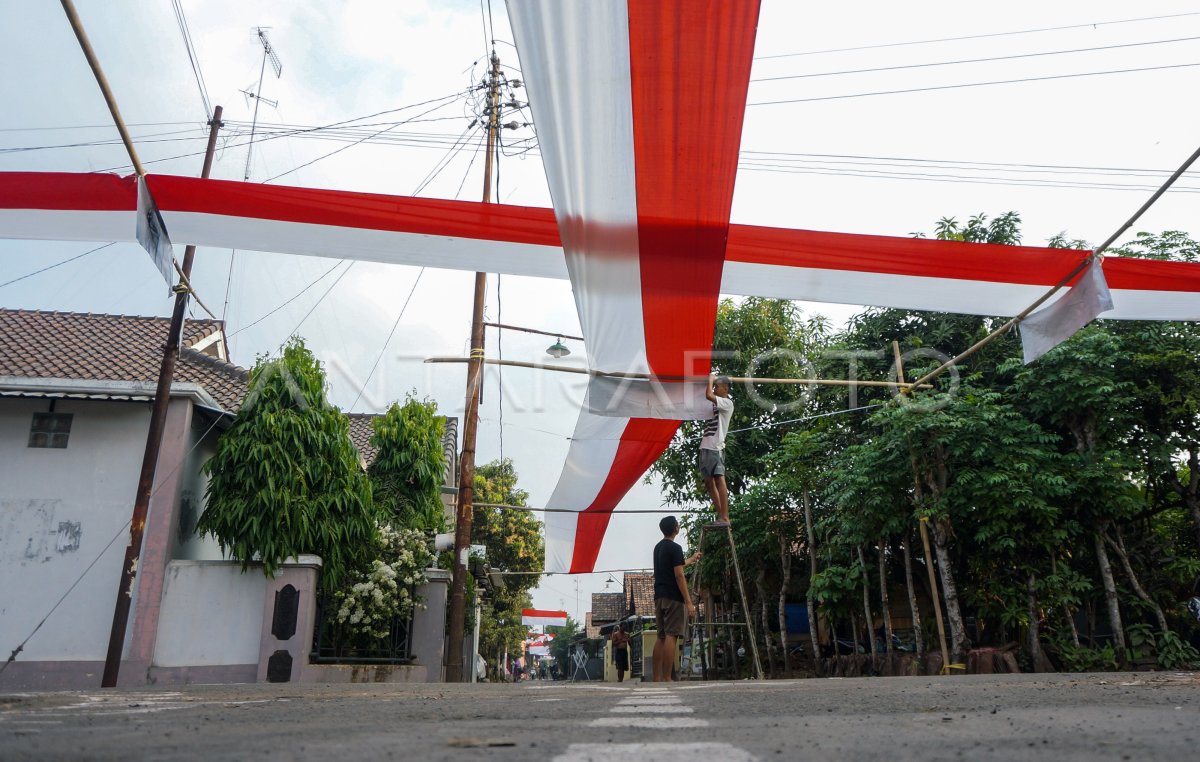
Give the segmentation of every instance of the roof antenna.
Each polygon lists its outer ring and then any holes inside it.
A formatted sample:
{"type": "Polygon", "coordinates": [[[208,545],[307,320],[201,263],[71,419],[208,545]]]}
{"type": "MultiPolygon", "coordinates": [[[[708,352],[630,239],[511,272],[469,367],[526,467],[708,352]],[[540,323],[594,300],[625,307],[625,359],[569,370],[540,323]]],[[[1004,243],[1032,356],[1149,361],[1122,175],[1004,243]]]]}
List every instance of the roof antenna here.
{"type": "Polygon", "coordinates": [[[258,85],[256,92],[240,91],[245,94],[248,100],[252,98],[255,102],[250,136],[244,173],[244,181],[248,181],[250,176],[253,145],[256,129],[259,104],[264,102],[273,108],[278,107],[279,102],[261,97],[261,95],[266,66],[269,61],[277,79],[281,76],[282,66],[280,59],[270,42],[267,35],[268,27],[255,27],[254,32],[263,49],[263,56],[258,85]]]}

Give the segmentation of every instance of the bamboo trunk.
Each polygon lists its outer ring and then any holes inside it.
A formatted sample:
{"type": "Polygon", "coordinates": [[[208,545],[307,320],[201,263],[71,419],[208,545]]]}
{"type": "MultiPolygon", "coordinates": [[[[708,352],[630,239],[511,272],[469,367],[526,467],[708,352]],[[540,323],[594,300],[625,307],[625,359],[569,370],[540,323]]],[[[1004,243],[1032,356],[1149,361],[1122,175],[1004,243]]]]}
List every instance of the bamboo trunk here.
{"type": "Polygon", "coordinates": [[[759,600],[759,614],[766,654],[767,669],[774,675],[774,654],[773,639],[770,634],[768,624],[767,596],[764,582],[765,578],[765,570],[760,570],[755,579],[755,585],[759,600]]]}
{"type": "Polygon", "coordinates": [[[905,580],[914,632],[916,652],[918,663],[924,664],[925,649],[918,602],[914,585],[912,565],[911,542],[912,536],[911,529],[908,529],[902,539],[905,570],[905,580]]]}
{"type": "Polygon", "coordinates": [[[806,596],[806,603],[809,626],[811,646],[813,652],[814,668],[819,663],[820,655],[819,636],[815,606],[811,592],[811,585],[818,573],[817,551],[815,541],[815,534],[813,528],[809,493],[806,489],[802,494],[810,563],[810,583],[809,590],[806,596]]]}
{"type": "Polygon", "coordinates": [[[782,571],[778,601],[778,609],[777,613],[783,663],[783,673],[785,678],[791,678],[790,659],[790,644],[788,634],[786,611],[786,598],[791,576],[792,556],[785,534],[781,531],[778,535],[781,549],[781,563],[782,571]]]}
{"type": "Polygon", "coordinates": [[[948,547],[948,533],[945,519],[940,519],[934,523],[934,542],[938,571],[942,584],[947,622],[951,633],[951,659],[954,664],[963,664],[969,644],[961,614],[955,581],[953,575],[948,547]]]}
{"type": "Polygon", "coordinates": [[[889,607],[888,584],[886,566],[885,538],[880,536],[878,547],[878,557],[881,609],[886,641],[885,649],[889,659],[894,654],[893,639],[893,630],[889,607]]]}
{"type": "Polygon", "coordinates": [[[1124,570],[1136,595],[1153,608],[1160,630],[1165,633],[1170,631],[1163,611],[1159,605],[1144,589],[1134,571],[1125,548],[1120,528],[1116,528],[1116,543],[1105,534],[1105,539],[1118,555],[1124,570]]]}
{"type": "Polygon", "coordinates": [[[874,646],[874,636],[873,619],[870,607],[869,576],[866,569],[864,553],[861,544],[857,548],[861,572],[863,587],[864,623],[866,635],[866,641],[871,659],[872,670],[877,672],[877,655],[874,646]]]}
{"type": "Polygon", "coordinates": [[[1038,673],[1041,660],[1039,626],[1036,592],[1036,576],[1031,571],[1027,577],[1027,611],[1029,618],[1029,622],[1027,630],[1027,645],[1033,671],[1038,673]]]}
{"type": "Polygon", "coordinates": [[[1111,566],[1102,536],[1105,527],[1099,526],[1093,534],[1093,541],[1103,585],[1110,624],[1118,652],[1118,659],[1124,664],[1126,657],[1126,645],[1119,605],[1119,601],[1111,566]]]}

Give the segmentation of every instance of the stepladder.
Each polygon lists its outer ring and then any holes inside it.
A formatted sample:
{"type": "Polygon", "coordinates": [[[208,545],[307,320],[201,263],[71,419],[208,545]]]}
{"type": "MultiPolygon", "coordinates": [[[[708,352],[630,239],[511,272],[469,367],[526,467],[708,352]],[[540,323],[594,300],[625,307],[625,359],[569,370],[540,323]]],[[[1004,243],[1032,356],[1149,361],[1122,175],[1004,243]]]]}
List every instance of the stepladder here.
{"type": "MultiPolygon", "coordinates": [[[[701,527],[696,547],[710,559],[710,551],[725,543],[729,551],[723,577],[728,582],[731,572],[740,610],[740,616],[734,612],[734,607],[726,605],[722,614],[718,614],[711,595],[705,595],[692,628],[691,655],[685,674],[688,678],[719,679],[723,676],[737,678],[741,676],[741,663],[746,655],[750,656],[749,666],[752,675],[759,680],[764,677],[733,534],[730,524],[709,523],[701,527]],[[706,545],[706,536],[712,538],[706,545]]],[[[700,567],[698,562],[692,569],[691,588],[698,595],[701,589],[700,567]]]]}

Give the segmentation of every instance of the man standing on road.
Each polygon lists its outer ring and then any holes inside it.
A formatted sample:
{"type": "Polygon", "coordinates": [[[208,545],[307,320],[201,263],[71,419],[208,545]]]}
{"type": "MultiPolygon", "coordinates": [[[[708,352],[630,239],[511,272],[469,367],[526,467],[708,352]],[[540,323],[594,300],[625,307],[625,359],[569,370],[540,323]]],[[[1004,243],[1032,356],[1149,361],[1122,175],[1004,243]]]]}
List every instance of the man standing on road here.
{"type": "Polygon", "coordinates": [[[725,476],[724,454],[725,440],[735,403],[730,398],[731,379],[727,376],[709,377],[705,396],[713,405],[713,416],[707,420],[698,455],[698,467],[713,504],[718,524],[727,526],[729,522],[727,486],[725,476]]]}
{"type": "Polygon", "coordinates": [[[629,670],[629,650],[630,636],[625,630],[625,625],[621,622],[613,632],[612,637],[612,643],[615,665],[618,677],[618,683],[623,682],[625,672],[629,670]]]}
{"type": "Polygon", "coordinates": [[[683,569],[703,557],[699,551],[685,560],[682,549],[674,540],[679,531],[679,523],[675,516],[667,516],[659,522],[663,538],[653,550],[655,610],[656,614],[657,636],[652,658],[654,682],[670,682],[677,648],[677,640],[685,634],[688,616],[696,617],[696,608],[691,599],[683,569]]]}

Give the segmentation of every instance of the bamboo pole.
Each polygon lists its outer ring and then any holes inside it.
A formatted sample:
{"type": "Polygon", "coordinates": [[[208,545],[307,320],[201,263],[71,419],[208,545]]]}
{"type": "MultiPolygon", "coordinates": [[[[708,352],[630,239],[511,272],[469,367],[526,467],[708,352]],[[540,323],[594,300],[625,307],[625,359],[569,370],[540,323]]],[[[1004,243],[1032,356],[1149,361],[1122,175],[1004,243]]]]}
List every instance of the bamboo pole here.
{"type": "MultiPolygon", "coordinates": [[[[665,376],[641,373],[600,371],[584,368],[523,361],[505,360],[487,358],[483,360],[484,364],[545,370],[607,378],[634,380],[653,380],[666,383],[676,383],[689,382],[702,383],[708,380],[710,376],[665,376]]],[[[756,377],[730,377],[731,383],[744,383],[846,386],[858,386],[899,388],[933,388],[930,384],[919,385],[900,382],[828,379],[762,378],[756,377]]],[[[433,357],[425,360],[424,363],[469,363],[471,358],[449,357],[433,357]]]]}
{"type": "Polygon", "coordinates": [[[72,0],[61,0],[61,4],[89,65],[93,73],[136,172],[140,176],[147,174],[139,159],[132,140],[124,123],[114,96],[76,10],[72,0]]]}
{"type": "MultiPolygon", "coordinates": [[[[920,535],[924,551],[926,564],[939,639],[940,650],[943,657],[942,674],[948,674],[950,662],[944,624],[942,618],[940,599],[936,576],[933,567],[933,561],[927,527],[927,517],[922,516],[918,523],[920,535]]],[[[893,341],[892,345],[896,366],[897,380],[903,382],[905,376],[902,358],[898,341],[893,341]]],[[[911,453],[910,444],[910,457],[912,461],[912,466],[914,482],[914,495],[919,500],[922,492],[918,473],[916,467],[915,457],[911,453]]]]}

